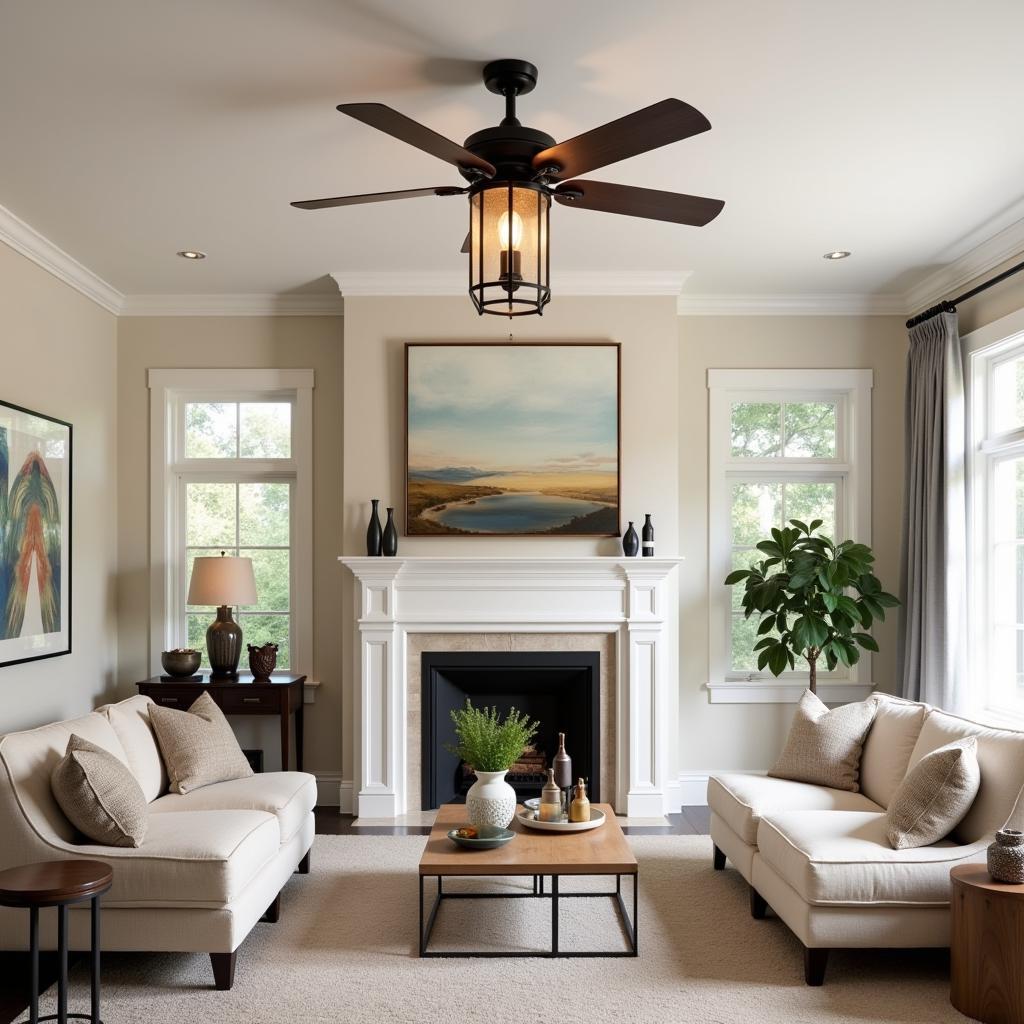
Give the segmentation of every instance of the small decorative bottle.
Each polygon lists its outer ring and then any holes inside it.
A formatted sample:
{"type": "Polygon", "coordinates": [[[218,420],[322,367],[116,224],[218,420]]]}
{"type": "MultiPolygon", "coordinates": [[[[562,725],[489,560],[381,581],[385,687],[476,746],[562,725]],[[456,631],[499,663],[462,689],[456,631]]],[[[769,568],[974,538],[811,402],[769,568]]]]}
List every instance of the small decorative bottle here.
{"type": "Polygon", "coordinates": [[[642,530],[642,555],[645,557],[654,557],[654,529],[651,520],[651,514],[645,514],[645,521],[642,530]]]}
{"type": "Polygon", "coordinates": [[[624,555],[628,557],[634,557],[639,553],[640,541],[632,521],[629,521],[628,528],[623,537],[622,543],[624,555]]]}
{"type": "Polygon", "coordinates": [[[548,779],[542,790],[538,812],[538,820],[543,821],[551,821],[556,822],[562,820],[562,803],[561,792],[554,779],[554,768],[547,768],[548,779]]]}
{"type": "Polygon", "coordinates": [[[378,513],[379,499],[372,499],[371,504],[372,508],[371,515],[366,534],[368,556],[380,556],[382,552],[382,531],[378,513]]]}
{"type": "Polygon", "coordinates": [[[559,748],[553,760],[554,781],[565,796],[564,801],[564,809],[568,812],[569,796],[569,791],[572,784],[572,762],[565,749],[565,733],[558,733],[559,748]]]}
{"type": "Polygon", "coordinates": [[[392,557],[397,554],[398,546],[398,535],[393,516],[394,511],[394,507],[387,507],[387,520],[384,528],[382,540],[382,554],[388,557],[392,557]]]}
{"type": "Polygon", "coordinates": [[[583,778],[579,778],[576,785],[574,793],[574,797],[570,806],[569,815],[570,822],[588,822],[591,820],[590,803],[586,793],[585,783],[583,778]]]}

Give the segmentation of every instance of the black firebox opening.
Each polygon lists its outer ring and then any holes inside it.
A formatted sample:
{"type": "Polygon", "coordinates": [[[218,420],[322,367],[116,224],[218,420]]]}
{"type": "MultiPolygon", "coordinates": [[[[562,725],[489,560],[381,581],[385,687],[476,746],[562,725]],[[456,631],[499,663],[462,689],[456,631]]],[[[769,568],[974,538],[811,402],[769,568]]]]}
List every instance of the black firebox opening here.
{"type": "Polygon", "coordinates": [[[514,707],[540,723],[534,748],[506,778],[521,800],[539,794],[545,778],[544,767],[550,766],[558,748],[558,732],[566,733],[566,749],[572,759],[574,776],[586,778],[591,801],[600,800],[599,766],[600,658],[599,652],[434,652],[422,654],[422,806],[428,810],[444,803],[461,802],[474,779],[458,757],[450,753],[445,745],[457,743],[450,711],[464,705],[467,696],[476,707],[495,706],[502,716],[514,707]]]}

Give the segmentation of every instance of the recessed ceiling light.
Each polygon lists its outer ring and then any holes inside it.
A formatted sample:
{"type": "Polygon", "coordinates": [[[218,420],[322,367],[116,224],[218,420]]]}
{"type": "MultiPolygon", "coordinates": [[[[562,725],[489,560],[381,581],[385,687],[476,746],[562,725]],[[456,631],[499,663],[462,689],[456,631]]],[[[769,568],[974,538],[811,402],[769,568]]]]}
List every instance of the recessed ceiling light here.
{"type": "Polygon", "coordinates": [[[840,250],[836,250],[824,254],[823,258],[827,260],[839,260],[847,258],[851,255],[851,251],[840,250]]]}
{"type": "Polygon", "coordinates": [[[185,250],[177,252],[177,255],[185,259],[194,260],[201,260],[206,258],[206,253],[196,250],[185,250]]]}

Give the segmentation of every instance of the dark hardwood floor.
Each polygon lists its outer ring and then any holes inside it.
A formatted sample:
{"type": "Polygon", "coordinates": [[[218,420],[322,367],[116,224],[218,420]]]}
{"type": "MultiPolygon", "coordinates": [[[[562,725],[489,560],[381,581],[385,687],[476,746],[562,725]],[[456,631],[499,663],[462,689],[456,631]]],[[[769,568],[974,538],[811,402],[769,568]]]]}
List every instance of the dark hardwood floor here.
{"type": "MultiPolygon", "coordinates": [[[[0,1021],[5,1023],[16,1020],[27,1012],[29,996],[29,957],[27,953],[0,952],[0,1021]]],[[[334,835],[427,835],[431,829],[427,826],[396,825],[360,827],[354,825],[354,816],[340,813],[337,808],[317,807],[315,813],[317,834],[334,835]]],[[[709,833],[708,807],[683,807],[679,813],[668,815],[668,824],[661,825],[625,826],[623,830],[627,835],[703,835],[709,833]]],[[[55,982],[57,975],[57,954],[43,953],[40,959],[40,974],[43,987],[47,987],[55,982]]],[[[72,954],[72,964],[82,954],[72,954]]],[[[27,934],[28,922],[26,914],[25,928],[27,934]]],[[[71,1007],[73,1011],[81,1008],[71,1007]]]]}

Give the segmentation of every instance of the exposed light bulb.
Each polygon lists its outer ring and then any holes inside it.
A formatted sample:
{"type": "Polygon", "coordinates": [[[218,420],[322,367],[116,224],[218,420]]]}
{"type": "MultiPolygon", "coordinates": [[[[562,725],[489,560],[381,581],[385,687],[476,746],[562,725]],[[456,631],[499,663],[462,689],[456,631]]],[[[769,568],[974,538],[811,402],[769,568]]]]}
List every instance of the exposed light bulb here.
{"type": "Polygon", "coordinates": [[[499,245],[504,249],[515,250],[519,248],[523,233],[523,223],[519,214],[513,210],[511,217],[511,233],[509,229],[509,212],[507,208],[498,219],[498,233],[499,245]]]}

